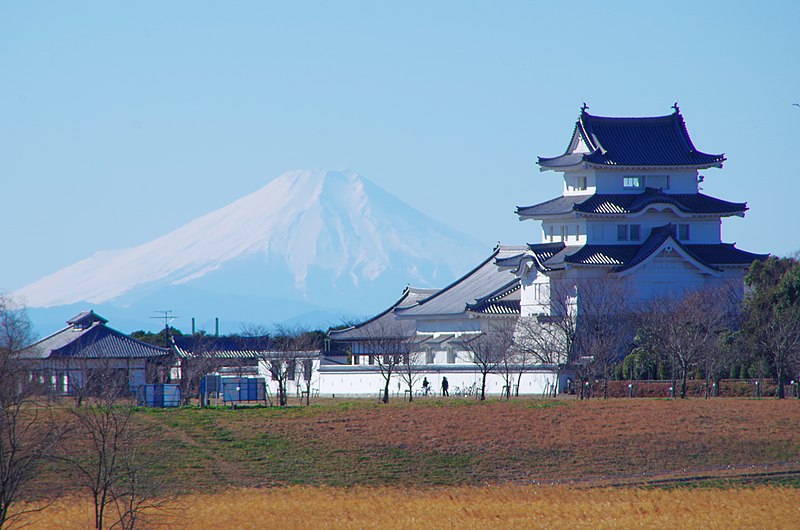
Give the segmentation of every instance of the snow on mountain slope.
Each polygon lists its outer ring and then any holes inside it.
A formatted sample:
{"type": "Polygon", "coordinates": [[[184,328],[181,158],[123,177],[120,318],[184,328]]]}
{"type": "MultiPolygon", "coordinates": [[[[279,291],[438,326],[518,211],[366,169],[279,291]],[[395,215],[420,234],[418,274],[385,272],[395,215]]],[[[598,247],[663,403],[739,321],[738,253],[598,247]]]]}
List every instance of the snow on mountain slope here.
{"type": "Polygon", "coordinates": [[[469,238],[424,215],[354,172],[342,171],[305,170],[285,173],[264,187],[226,206],[201,217],[155,240],[130,249],[102,251],[24,287],[15,293],[31,307],[52,307],[80,302],[101,303],[136,297],[139,292],[151,293],[167,286],[214,284],[218,291],[255,289],[270,293],[286,291],[288,282],[295,293],[307,297],[313,295],[312,290],[328,284],[343,293],[366,288],[381,278],[403,279],[394,289],[399,292],[405,283],[424,285],[442,285],[469,268],[486,251],[469,238]],[[223,274],[229,268],[237,273],[223,274]]]}

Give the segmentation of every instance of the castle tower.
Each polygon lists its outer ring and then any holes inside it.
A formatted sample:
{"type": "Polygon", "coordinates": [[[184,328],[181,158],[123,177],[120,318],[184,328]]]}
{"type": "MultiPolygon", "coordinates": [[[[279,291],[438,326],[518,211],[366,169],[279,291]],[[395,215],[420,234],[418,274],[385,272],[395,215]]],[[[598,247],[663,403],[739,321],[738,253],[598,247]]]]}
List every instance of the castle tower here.
{"type": "Polygon", "coordinates": [[[561,292],[575,291],[580,282],[596,280],[615,282],[631,301],[644,301],[657,296],[729,282],[743,293],[743,276],[752,261],[767,257],[741,250],[721,240],[722,217],[744,216],[748,205],[711,197],[700,192],[701,170],[722,167],[725,155],[704,153],[694,147],[676,103],[673,114],[656,117],[623,118],[594,116],[582,109],[566,151],[560,156],[538,159],[540,170],[562,173],[563,191],[561,196],[539,204],[516,208],[520,219],[542,221],[541,243],[531,244],[524,254],[497,264],[518,271],[523,285],[521,315],[550,314],[552,307],[551,292],[558,285],[561,292]]]}

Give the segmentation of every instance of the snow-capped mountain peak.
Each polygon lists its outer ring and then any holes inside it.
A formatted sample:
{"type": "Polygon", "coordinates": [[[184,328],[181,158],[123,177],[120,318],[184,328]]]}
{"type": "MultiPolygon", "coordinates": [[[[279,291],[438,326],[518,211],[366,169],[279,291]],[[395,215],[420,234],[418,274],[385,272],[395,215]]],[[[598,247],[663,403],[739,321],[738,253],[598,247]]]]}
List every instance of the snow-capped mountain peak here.
{"type": "Polygon", "coordinates": [[[290,290],[307,298],[362,291],[385,280],[394,283],[393,291],[399,292],[405,284],[439,285],[450,280],[481,254],[481,249],[475,242],[412,208],[353,171],[299,170],[285,173],[260,189],[150,242],[129,249],[99,252],[21,289],[17,293],[30,307],[51,307],[79,302],[102,303],[136,298],[138,292],[152,293],[162,288],[188,285],[219,293],[255,293],[290,296],[290,290]]]}

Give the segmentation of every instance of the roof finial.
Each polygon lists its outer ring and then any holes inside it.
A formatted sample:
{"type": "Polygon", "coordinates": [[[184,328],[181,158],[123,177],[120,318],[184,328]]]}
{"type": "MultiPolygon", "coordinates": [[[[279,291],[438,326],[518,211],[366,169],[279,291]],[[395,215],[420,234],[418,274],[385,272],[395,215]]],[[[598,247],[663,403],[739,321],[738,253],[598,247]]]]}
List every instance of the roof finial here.
{"type": "Polygon", "coordinates": [[[680,113],[680,108],[679,110],[678,102],[676,101],[671,108],[673,108],[676,114],[680,113]]]}
{"type": "Polygon", "coordinates": [[[582,113],[583,112],[590,108],[589,107],[584,101],[581,108],[582,113]]]}

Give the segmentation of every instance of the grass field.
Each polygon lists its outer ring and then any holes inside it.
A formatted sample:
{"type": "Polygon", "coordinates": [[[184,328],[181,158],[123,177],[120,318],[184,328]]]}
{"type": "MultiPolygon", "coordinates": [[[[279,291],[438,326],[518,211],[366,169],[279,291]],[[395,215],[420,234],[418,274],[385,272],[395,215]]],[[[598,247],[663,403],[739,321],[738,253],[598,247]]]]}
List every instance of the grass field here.
{"type": "Polygon", "coordinates": [[[243,487],[299,484],[339,486],[366,485],[470,485],[585,480],[589,478],[671,473],[679,470],[784,464],[800,461],[800,400],[693,400],[675,401],[639,399],[633,400],[477,402],[473,401],[430,401],[384,406],[368,402],[346,403],[284,409],[215,410],[188,409],[141,412],[160,429],[157,449],[169,456],[167,470],[181,491],[203,491],[218,486],[243,487]]]}
{"type": "MultiPolygon", "coordinates": [[[[573,527],[635,527],[634,520],[647,520],[646,527],[658,527],[660,521],[677,521],[672,526],[709,528],[712,521],[730,521],[732,527],[800,527],[798,495],[800,489],[800,400],[709,399],[677,400],[650,399],[473,401],[431,399],[385,405],[369,401],[324,402],[308,407],[232,409],[138,409],[135,415],[154,428],[145,449],[160,460],[166,494],[178,496],[170,511],[182,514],[168,526],[206,528],[215,520],[230,528],[262,527],[263,519],[279,518],[281,528],[321,526],[317,518],[338,527],[491,527],[493,520],[504,527],[550,526],[551,517],[573,527]]],[[[40,471],[33,500],[53,497],[53,490],[70,499],[43,511],[48,527],[83,527],[89,503],[76,501],[83,493],[75,485],[73,470],[55,463],[40,471]]]]}

